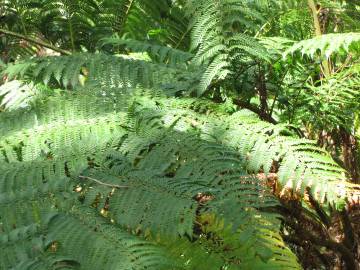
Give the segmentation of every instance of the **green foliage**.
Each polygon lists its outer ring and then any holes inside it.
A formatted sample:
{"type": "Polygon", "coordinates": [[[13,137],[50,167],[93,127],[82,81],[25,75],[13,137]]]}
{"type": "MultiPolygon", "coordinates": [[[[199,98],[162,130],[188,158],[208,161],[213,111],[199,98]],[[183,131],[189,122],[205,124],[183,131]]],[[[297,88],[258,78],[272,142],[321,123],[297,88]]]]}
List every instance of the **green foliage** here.
{"type": "Polygon", "coordinates": [[[52,89],[51,89],[41,84],[27,83],[22,81],[14,80],[4,84],[0,86],[0,110],[11,111],[30,106],[30,104],[34,102],[39,99],[46,97],[57,91],[52,89]]]}
{"type": "Polygon", "coordinates": [[[354,1],[315,1],[322,36],[314,38],[314,20],[307,1],[173,0],[78,0],[74,1],[36,0],[6,0],[0,7],[0,68],[1,72],[0,105],[0,246],[0,269],[204,269],[300,269],[299,260],[305,269],[325,269],[343,264],[351,270],[356,263],[357,232],[352,232],[353,215],[346,216],[359,202],[359,186],[348,182],[349,175],[356,183],[359,174],[355,133],[359,107],[359,24],[357,20],[359,7],[354,1]],[[344,240],[333,240],[334,235],[342,235],[344,240]]]}
{"type": "MultiPolygon", "coordinates": [[[[178,5],[165,0],[153,2],[148,0],[136,1],[120,0],[122,1],[104,0],[99,1],[91,0],[60,1],[50,0],[28,0],[24,1],[6,0],[0,11],[2,15],[0,23],[0,29],[5,29],[54,44],[73,51],[95,51],[98,47],[99,40],[117,33],[120,37],[141,40],[150,39],[155,41],[173,45],[180,48],[184,48],[188,46],[189,41],[187,33],[187,20],[183,11],[178,5]]],[[[48,54],[41,47],[16,38],[6,37],[0,41],[0,46],[5,52],[3,56],[7,62],[15,59],[19,54],[23,57],[28,56],[48,54]]]]}
{"type": "MultiPolygon", "coordinates": [[[[1,4],[0,10],[1,16],[0,24],[0,28],[6,28],[11,29],[19,33],[26,33],[29,35],[36,29],[35,25],[39,23],[40,13],[39,7],[37,1],[29,0],[16,0],[10,1],[4,0],[1,4]]],[[[8,37],[2,37],[0,43],[0,49],[2,53],[2,57],[6,62],[11,59],[16,59],[19,55],[23,57],[30,56],[34,54],[38,49],[38,47],[31,44],[8,37]]]]}
{"type": "MultiPolygon", "coordinates": [[[[211,109],[202,110],[207,114],[203,115],[191,115],[184,107],[185,111],[179,111],[179,115],[185,115],[181,118],[174,116],[176,120],[175,128],[183,131],[196,130],[204,140],[220,143],[237,151],[242,157],[246,157],[243,161],[244,166],[248,172],[256,173],[260,171],[267,173],[274,171],[274,166],[278,173],[279,181],[283,188],[303,197],[310,189],[310,194],[322,203],[341,204],[346,194],[345,171],[336,164],[325,150],[317,147],[315,142],[303,139],[298,139],[288,127],[279,125],[274,125],[260,121],[257,116],[247,111],[237,112],[230,116],[222,114],[212,117],[211,109]]],[[[174,104],[164,99],[164,106],[176,107],[183,106],[183,101],[178,101],[174,100],[174,104]]],[[[167,121],[169,127],[173,125],[169,118],[169,114],[166,109],[164,112],[164,118],[161,122],[167,121]]],[[[194,104],[189,107],[194,109],[194,104]]]]}
{"type": "Polygon", "coordinates": [[[292,120],[293,123],[299,126],[301,122],[305,120],[313,124],[317,130],[325,130],[330,132],[339,127],[346,129],[350,132],[349,128],[352,124],[354,120],[354,116],[359,109],[359,88],[360,84],[359,73],[359,65],[353,65],[353,67],[338,73],[323,81],[321,85],[316,87],[310,84],[305,88],[306,90],[298,95],[298,101],[295,108],[296,112],[292,120]]]}
{"type": "MultiPolygon", "coordinates": [[[[255,172],[272,164],[277,154],[277,161],[282,160],[279,171],[280,183],[293,174],[293,185],[288,187],[299,193],[307,187],[313,187],[314,197],[323,200],[326,196],[329,202],[338,201],[339,192],[334,188],[342,183],[337,181],[341,171],[321,150],[308,142],[289,137],[290,132],[262,122],[247,113],[241,114],[237,113],[230,117],[216,111],[217,107],[210,104],[198,105],[211,107],[200,109],[194,100],[182,101],[175,99],[165,99],[160,103],[162,110],[156,105],[160,100],[137,96],[135,105],[115,104],[106,98],[101,99],[79,94],[67,97],[51,97],[44,103],[39,103],[31,109],[0,115],[3,124],[1,147],[3,162],[3,217],[8,221],[3,223],[4,229],[34,224],[42,215],[37,213],[59,212],[63,213],[48,224],[44,224],[49,232],[47,243],[52,243],[56,252],[52,251],[48,244],[41,250],[46,251],[40,261],[48,266],[65,259],[66,263],[79,264],[86,270],[99,263],[106,265],[100,258],[110,252],[130,252],[126,240],[121,238],[121,230],[112,227],[128,228],[135,233],[160,237],[160,246],[167,245],[169,240],[182,236],[199,237],[193,230],[194,224],[201,224],[202,231],[214,234],[226,245],[237,247],[234,251],[225,252],[213,242],[216,238],[200,237],[191,248],[205,256],[204,252],[209,249],[220,256],[218,263],[235,267],[239,263],[233,256],[241,256],[241,265],[245,268],[251,264],[254,270],[266,267],[286,267],[295,266],[289,253],[278,245],[282,242],[275,233],[279,230],[277,216],[266,210],[278,204],[257,178],[244,176],[242,167],[255,172]],[[94,214],[86,214],[87,222],[83,216],[86,212],[82,207],[95,207],[98,213],[105,211],[110,224],[94,220],[94,214]],[[45,206],[43,210],[29,210],[22,204],[14,212],[14,201],[27,202],[30,198],[36,201],[28,207],[45,206]],[[99,254],[95,262],[85,254],[92,253],[90,242],[98,243],[99,254]],[[214,116],[192,113],[182,108],[190,107],[197,111],[215,110],[214,116]],[[213,197],[203,206],[197,200],[198,193],[213,197]],[[87,234],[83,226],[96,229],[99,233],[93,236],[87,234]],[[72,191],[73,187],[81,187],[80,202],[72,191]],[[239,236],[240,242],[234,242],[233,229],[239,236]],[[90,179],[95,179],[115,188],[114,190],[90,179]],[[105,239],[114,239],[115,235],[119,242],[108,243],[105,239]],[[20,116],[17,122],[11,121],[16,115],[20,116]],[[314,178],[319,180],[312,185],[309,181],[314,178]],[[80,209],[74,214],[74,203],[80,209]],[[28,210],[29,218],[23,212],[28,210]],[[125,187],[117,189],[117,185],[125,187]]],[[[162,256],[174,258],[170,262],[181,260],[181,250],[177,249],[161,256],[160,250],[142,253],[136,249],[141,254],[134,263],[142,265],[142,261],[154,264],[162,256]]],[[[198,261],[190,254],[186,253],[191,263],[188,269],[197,269],[205,261],[198,261]]],[[[129,261],[113,261],[106,269],[112,269],[129,261]]],[[[20,256],[14,262],[25,264],[20,256]]]]}

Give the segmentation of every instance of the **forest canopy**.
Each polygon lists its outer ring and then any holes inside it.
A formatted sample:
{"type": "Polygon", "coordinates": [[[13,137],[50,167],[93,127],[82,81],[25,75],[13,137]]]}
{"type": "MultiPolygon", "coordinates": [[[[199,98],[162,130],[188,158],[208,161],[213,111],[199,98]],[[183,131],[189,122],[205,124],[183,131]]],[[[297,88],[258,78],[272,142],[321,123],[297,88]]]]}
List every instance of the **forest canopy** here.
{"type": "Polygon", "coordinates": [[[93,270],[137,270],[334,269],[360,270],[360,2],[355,0],[97,0],[0,0],[0,270],[28,270],[70,269],[93,270]]]}

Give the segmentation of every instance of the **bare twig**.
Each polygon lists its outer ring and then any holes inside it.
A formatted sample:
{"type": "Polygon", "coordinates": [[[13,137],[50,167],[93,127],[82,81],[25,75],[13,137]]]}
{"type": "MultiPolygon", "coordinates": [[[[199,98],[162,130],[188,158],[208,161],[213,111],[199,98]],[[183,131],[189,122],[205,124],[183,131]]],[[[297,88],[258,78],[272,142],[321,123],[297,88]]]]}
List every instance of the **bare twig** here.
{"type": "Polygon", "coordinates": [[[103,182],[94,178],[88,177],[89,176],[84,176],[80,175],[79,178],[82,179],[89,180],[94,182],[100,185],[106,186],[108,187],[120,189],[123,188],[129,188],[129,186],[124,186],[112,184],[106,183],[103,182]]]}
{"type": "Polygon", "coordinates": [[[0,28],[0,33],[11,36],[28,41],[29,42],[42,46],[58,52],[65,55],[71,55],[71,52],[57,47],[38,39],[37,39],[27,36],[17,33],[7,30],[0,28]]]}

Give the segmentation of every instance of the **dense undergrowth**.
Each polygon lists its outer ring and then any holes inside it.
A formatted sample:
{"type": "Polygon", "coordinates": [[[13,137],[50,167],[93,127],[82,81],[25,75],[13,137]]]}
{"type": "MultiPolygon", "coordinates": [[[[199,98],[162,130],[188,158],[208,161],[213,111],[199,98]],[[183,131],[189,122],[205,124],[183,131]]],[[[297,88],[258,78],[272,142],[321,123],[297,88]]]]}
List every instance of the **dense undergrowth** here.
{"type": "Polygon", "coordinates": [[[360,198],[358,151],[360,89],[359,64],[360,41],[359,6],[355,1],[275,1],[199,0],[195,1],[107,0],[46,1],[40,0],[4,0],[0,9],[0,67],[2,78],[0,89],[0,263],[0,269],[127,269],[131,270],[150,269],[228,270],[233,269],[357,269],[359,264],[360,198]]]}

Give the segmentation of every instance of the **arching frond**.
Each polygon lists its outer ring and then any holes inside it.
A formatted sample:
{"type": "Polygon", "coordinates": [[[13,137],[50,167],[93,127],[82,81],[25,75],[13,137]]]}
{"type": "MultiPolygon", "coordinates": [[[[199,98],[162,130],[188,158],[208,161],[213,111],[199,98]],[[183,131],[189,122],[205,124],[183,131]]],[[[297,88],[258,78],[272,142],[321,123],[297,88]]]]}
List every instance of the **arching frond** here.
{"type": "Polygon", "coordinates": [[[106,45],[119,46],[123,46],[133,52],[147,53],[152,59],[161,63],[167,64],[171,66],[175,66],[179,64],[185,64],[192,58],[192,54],[184,52],[180,50],[174,49],[170,47],[153,44],[146,42],[142,42],[134,40],[128,40],[120,39],[115,37],[113,38],[107,38],[103,40],[103,44],[106,45]]]}
{"type": "MultiPolygon", "coordinates": [[[[170,65],[158,64],[144,60],[136,59],[125,55],[117,56],[113,56],[102,54],[75,54],[70,56],[52,57],[46,57],[26,60],[18,63],[8,65],[4,72],[10,79],[15,78],[30,78],[48,84],[54,84],[64,88],[71,88],[83,86],[97,89],[101,88],[108,92],[112,89],[123,89],[140,87],[145,88],[158,88],[163,89],[169,93],[183,91],[192,92],[192,84],[197,81],[199,71],[188,69],[183,70],[183,66],[177,68],[170,65]]],[[[158,49],[163,52],[167,52],[168,56],[159,56],[179,61],[170,56],[168,51],[162,47],[158,49]]]]}
{"type": "Polygon", "coordinates": [[[339,34],[328,34],[317,37],[307,40],[301,41],[290,48],[284,53],[284,56],[295,53],[295,52],[299,52],[303,55],[307,55],[313,57],[320,53],[324,58],[328,58],[335,53],[343,51],[348,52],[346,51],[352,50],[359,51],[360,33],[343,33],[339,34]]]}

